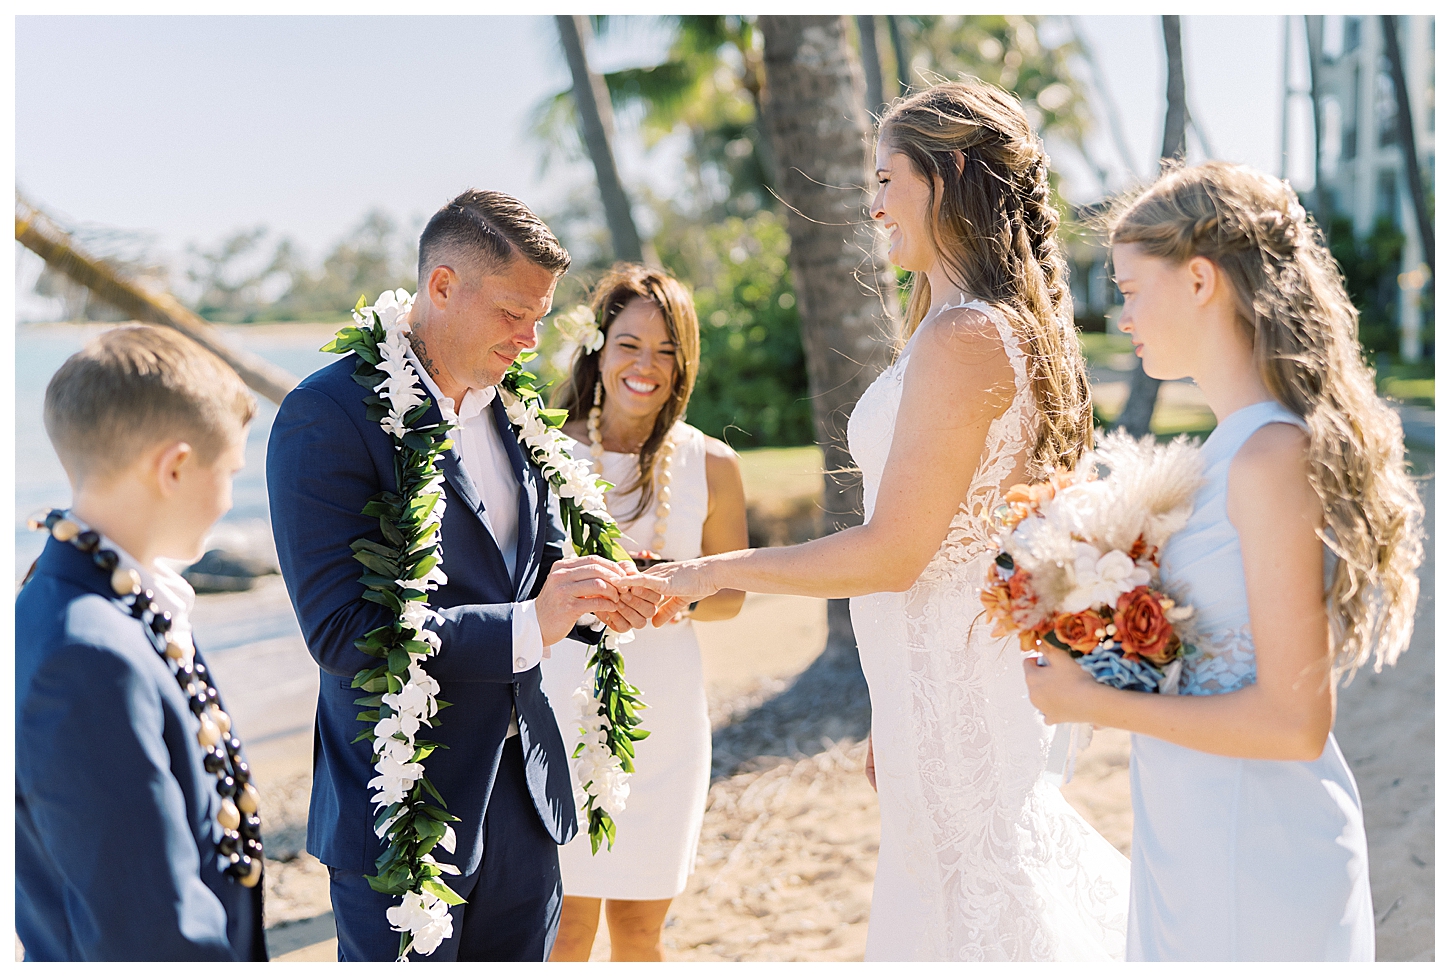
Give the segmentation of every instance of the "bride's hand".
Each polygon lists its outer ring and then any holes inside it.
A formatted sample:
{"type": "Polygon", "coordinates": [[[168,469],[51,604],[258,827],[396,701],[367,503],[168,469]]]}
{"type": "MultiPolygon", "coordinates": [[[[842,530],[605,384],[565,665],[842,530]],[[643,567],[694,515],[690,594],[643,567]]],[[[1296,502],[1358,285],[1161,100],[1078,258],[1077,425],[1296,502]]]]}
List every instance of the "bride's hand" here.
{"type": "Polygon", "coordinates": [[[1099,684],[1066,652],[1043,643],[1037,648],[1046,664],[1041,664],[1036,653],[1024,656],[1022,665],[1031,703],[1042,713],[1046,723],[1053,724],[1068,722],[1093,722],[1097,717],[1090,715],[1088,704],[1099,684]]]}
{"type": "Polygon", "coordinates": [[[692,603],[713,595],[720,589],[708,579],[709,562],[700,560],[658,564],[637,575],[632,575],[620,583],[631,589],[648,591],[661,599],[652,622],[656,628],[668,622],[692,603]]]}

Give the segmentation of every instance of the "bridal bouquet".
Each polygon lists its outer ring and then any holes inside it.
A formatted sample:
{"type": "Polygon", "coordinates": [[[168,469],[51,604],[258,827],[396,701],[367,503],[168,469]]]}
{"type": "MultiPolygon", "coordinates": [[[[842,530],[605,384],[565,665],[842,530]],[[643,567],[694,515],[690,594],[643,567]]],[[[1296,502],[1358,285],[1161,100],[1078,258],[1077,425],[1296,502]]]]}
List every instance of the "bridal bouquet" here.
{"type": "Polygon", "coordinates": [[[980,596],[998,638],[1016,633],[1025,652],[1045,642],[1068,652],[1098,681],[1120,689],[1176,694],[1183,658],[1195,651],[1179,632],[1194,611],[1165,592],[1158,573],[1161,547],[1188,520],[1202,468],[1197,448],[1181,437],[1165,445],[1115,432],[1107,435],[1073,472],[1061,471],[1043,482],[1011,486],[993,517],[999,530],[999,550],[980,596]]]}

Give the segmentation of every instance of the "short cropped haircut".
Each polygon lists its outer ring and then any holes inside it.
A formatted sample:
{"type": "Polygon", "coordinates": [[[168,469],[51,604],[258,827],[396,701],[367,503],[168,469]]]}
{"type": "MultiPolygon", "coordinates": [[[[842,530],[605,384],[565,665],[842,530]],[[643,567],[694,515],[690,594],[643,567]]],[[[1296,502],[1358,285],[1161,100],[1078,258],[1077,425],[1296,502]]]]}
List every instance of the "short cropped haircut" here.
{"type": "Polygon", "coordinates": [[[238,375],[217,356],[173,329],[141,325],[108,330],[65,361],[46,387],[44,410],[45,429],[66,471],[75,482],[114,475],[155,444],[174,439],[190,443],[203,463],[213,462],[235,434],[255,417],[257,403],[238,375]]]}
{"type": "Polygon", "coordinates": [[[501,192],[471,189],[456,197],[434,214],[425,227],[419,239],[418,288],[424,290],[431,271],[439,265],[455,261],[468,261],[492,272],[519,256],[559,277],[567,270],[571,261],[570,255],[543,221],[518,199],[501,192]]]}

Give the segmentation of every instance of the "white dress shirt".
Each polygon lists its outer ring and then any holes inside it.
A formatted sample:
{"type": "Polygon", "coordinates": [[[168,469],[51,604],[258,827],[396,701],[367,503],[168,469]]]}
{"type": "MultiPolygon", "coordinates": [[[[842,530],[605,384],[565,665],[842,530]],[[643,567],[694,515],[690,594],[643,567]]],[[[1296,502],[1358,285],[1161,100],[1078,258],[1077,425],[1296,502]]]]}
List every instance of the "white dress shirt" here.
{"type": "MultiPolygon", "coordinates": [[[[511,459],[489,409],[496,392],[494,388],[468,389],[458,410],[450,398],[443,396],[410,345],[406,352],[429,394],[433,397],[445,419],[457,428],[449,433],[463,466],[478,491],[484,506],[484,521],[500,550],[511,578],[515,578],[518,535],[518,503],[521,487],[515,477],[511,459]]],[[[536,667],[547,652],[543,644],[534,601],[515,602],[512,618],[513,669],[516,674],[536,667]]],[[[511,722],[510,736],[518,731],[516,725],[511,722]]]]}
{"type": "MultiPolygon", "coordinates": [[[[149,566],[144,565],[108,536],[101,534],[98,548],[114,550],[118,558],[117,568],[128,568],[137,571],[143,591],[152,590],[154,602],[160,610],[171,614],[171,626],[165,635],[168,641],[179,645],[186,650],[186,661],[190,661],[195,652],[189,616],[196,599],[195,591],[183,577],[165,561],[159,561],[149,566]]],[[[94,529],[71,513],[68,518],[84,529],[94,529]]]]}

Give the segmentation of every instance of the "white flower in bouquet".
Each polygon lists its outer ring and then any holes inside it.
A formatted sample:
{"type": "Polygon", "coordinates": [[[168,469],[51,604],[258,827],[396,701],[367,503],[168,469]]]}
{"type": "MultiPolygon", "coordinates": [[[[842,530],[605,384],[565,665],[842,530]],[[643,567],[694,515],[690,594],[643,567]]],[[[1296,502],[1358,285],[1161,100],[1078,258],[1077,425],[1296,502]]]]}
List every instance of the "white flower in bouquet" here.
{"type": "Polygon", "coordinates": [[[1044,517],[1055,527],[1079,540],[1093,540],[1103,551],[1116,550],[1130,551],[1144,528],[1147,516],[1144,508],[1131,497],[1122,497],[1113,481],[1095,480],[1072,485],[1058,492],[1044,508],[1044,517]]]}
{"type": "Polygon", "coordinates": [[[1114,605],[1120,595],[1149,583],[1150,576],[1147,570],[1139,566],[1120,549],[1102,553],[1093,545],[1079,542],[1073,566],[1074,586],[1061,601],[1060,610],[1071,615],[1104,604],[1114,605]]]}

